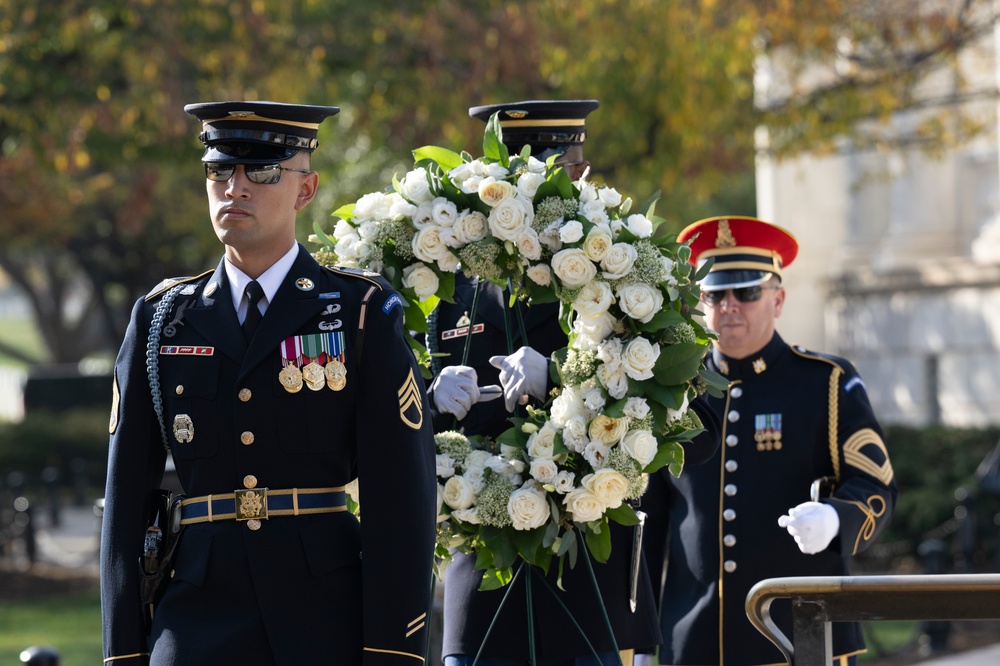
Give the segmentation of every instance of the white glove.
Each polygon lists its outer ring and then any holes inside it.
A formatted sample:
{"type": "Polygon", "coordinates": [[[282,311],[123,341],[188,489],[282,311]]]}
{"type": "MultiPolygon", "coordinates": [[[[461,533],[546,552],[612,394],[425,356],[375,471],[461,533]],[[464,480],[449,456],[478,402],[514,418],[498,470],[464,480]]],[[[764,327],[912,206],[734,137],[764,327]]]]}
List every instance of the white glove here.
{"type": "Polygon", "coordinates": [[[633,666],[653,666],[654,660],[654,654],[638,653],[634,655],[633,666]]]}
{"type": "Polygon", "coordinates": [[[504,392],[505,405],[508,412],[513,412],[516,404],[522,396],[530,395],[540,400],[544,399],[547,385],[548,365],[546,358],[536,351],[529,347],[521,347],[518,351],[508,356],[492,356],[489,363],[500,370],[500,379],[504,392]]]}
{"type": "Polygon", "coordinates": [[[445,366],[432,382],[430,389],[435,405],[439,412],[451,413],[460,420],[464,419],[473,405],[478,402],[494,399],[500,397],[499,387],[481,387],[484,389],[495,388],[495,395],[481,397],[477,374],[474,368],[467,366],[445,366]]]}
{"type": "Polygon", "coordinates": [[[801,551],[806,554],[813,554],[823,551],[837,535],[839,530],[839,516],[834,508],[824,503],[808,501],[790,509],[787,514],[779,517],[778,522],[779,526],[787,529],[788,533],[794,538],[801,551]]]}

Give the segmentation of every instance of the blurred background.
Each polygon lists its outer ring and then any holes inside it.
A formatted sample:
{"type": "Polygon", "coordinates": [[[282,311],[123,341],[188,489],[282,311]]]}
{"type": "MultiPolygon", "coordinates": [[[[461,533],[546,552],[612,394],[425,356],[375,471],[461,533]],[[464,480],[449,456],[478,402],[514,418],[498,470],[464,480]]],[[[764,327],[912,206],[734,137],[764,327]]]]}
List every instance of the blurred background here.
{"type": "MultiPolygon", "coordinates": [[[[703,216],[753,214],[792,230],[802,246],[786,278],[790,306],[777,324],[786,341],[848,357],[859,367],[886,432],[902,494],[893,524],[858,569],[875,572],[980,572],[1000,570],[1000,461],[990,457],[1000,437],[1000,175],[998,9],[993,0],[444,0],[58,0],[0,0],[0,571],[14,572],[0,586],[0,659],[40,640],[54,641],[44,622],[10,600],[33,609],[46,578],[93,579],[111,394],[110,371],[134,301],[165,277],[197,274],[217,265],[220,249],[207,214],[197,123],[182,111],[187,102],[261,99],[340,106],[341,114],[323,124],[313,165],[321,174],[320,196],[300,215],[299,238],[305,245],[315,223],[332,231],[331,211],[387,184],[410,168],[413,149],[431,144],[481,155],[482,124],[467,115],[468,106],[511,100],[597,98],[602,106],[588,118],[586,151],[593,177],[642,202],[659,195],[656,212],[677,230],[703,216]]],[[[63,641],[64,661],[95,659],[101,651],[95,593],[85,582],[51,604],[62,611],[78,602],[86,630],[63,641]]],[[[911,624],[875,638],[875,653],[903,653],[917,643],[943,650],[962,637],[911,624]]]]}

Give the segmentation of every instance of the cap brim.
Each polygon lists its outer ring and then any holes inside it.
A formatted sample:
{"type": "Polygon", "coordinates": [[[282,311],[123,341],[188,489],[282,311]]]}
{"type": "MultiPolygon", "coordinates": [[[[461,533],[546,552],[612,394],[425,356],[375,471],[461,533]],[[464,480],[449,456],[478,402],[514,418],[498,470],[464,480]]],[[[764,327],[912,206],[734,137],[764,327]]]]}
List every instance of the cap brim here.
{"type": "Polygon", "coordinates": [[[775,274],[769,271],[749,270],[721,270],[710,272],[700,283],[701,291],[708,292],[755,286],[763,284],[775,274]]]}
{"type": "Polygon", "coordinates": [[[207,147],[202,158],[202,162],[222,164],[271,164],[288,160],[298,152],[296,149],[274,145],[246,142],[236,142],[232,143],[218,143],[207,147]]]}

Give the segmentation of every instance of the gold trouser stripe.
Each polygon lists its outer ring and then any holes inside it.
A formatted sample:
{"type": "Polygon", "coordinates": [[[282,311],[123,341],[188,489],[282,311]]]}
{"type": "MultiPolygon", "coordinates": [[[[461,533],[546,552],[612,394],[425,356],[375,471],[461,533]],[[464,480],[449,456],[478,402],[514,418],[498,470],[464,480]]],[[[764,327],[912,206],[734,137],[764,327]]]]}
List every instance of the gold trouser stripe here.
{"type": "Polygon", "coordinates": [[[415,654],[395,650],[379,649],[367,647],[363,647],[363,651],[385,654],[392,654],[415,659],[421,662],[425,661],[423,656],[415,654]]]}
{"type": "Polygon", "coordinates": [[[126,655],[109,657],[104,659],[102,663],[107,663],[120,660],[140,658],[149,656],[150,653],[146,652],[140,652],[142,653],[137,653],[126,655]]]}
{"type": "Polygon", "coordinates": [[[626,650],[621,650],[619,653],[622,666],[633,666],[634,660],[634,649],[628,649],[626,650]]]}

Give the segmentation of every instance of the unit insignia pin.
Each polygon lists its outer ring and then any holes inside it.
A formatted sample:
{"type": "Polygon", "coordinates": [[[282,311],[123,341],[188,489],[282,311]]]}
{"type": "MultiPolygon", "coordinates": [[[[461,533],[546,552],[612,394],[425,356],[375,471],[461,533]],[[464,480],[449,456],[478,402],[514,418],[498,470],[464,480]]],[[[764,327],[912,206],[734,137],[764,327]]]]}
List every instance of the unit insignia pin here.
{"type": "Polygon", "coordinates": [[[309,291],[313,289],[315,285],[311,279],[305,278],[304,277],[297,279],[296,284],[297,288],[303,291],[309,291]]]}

